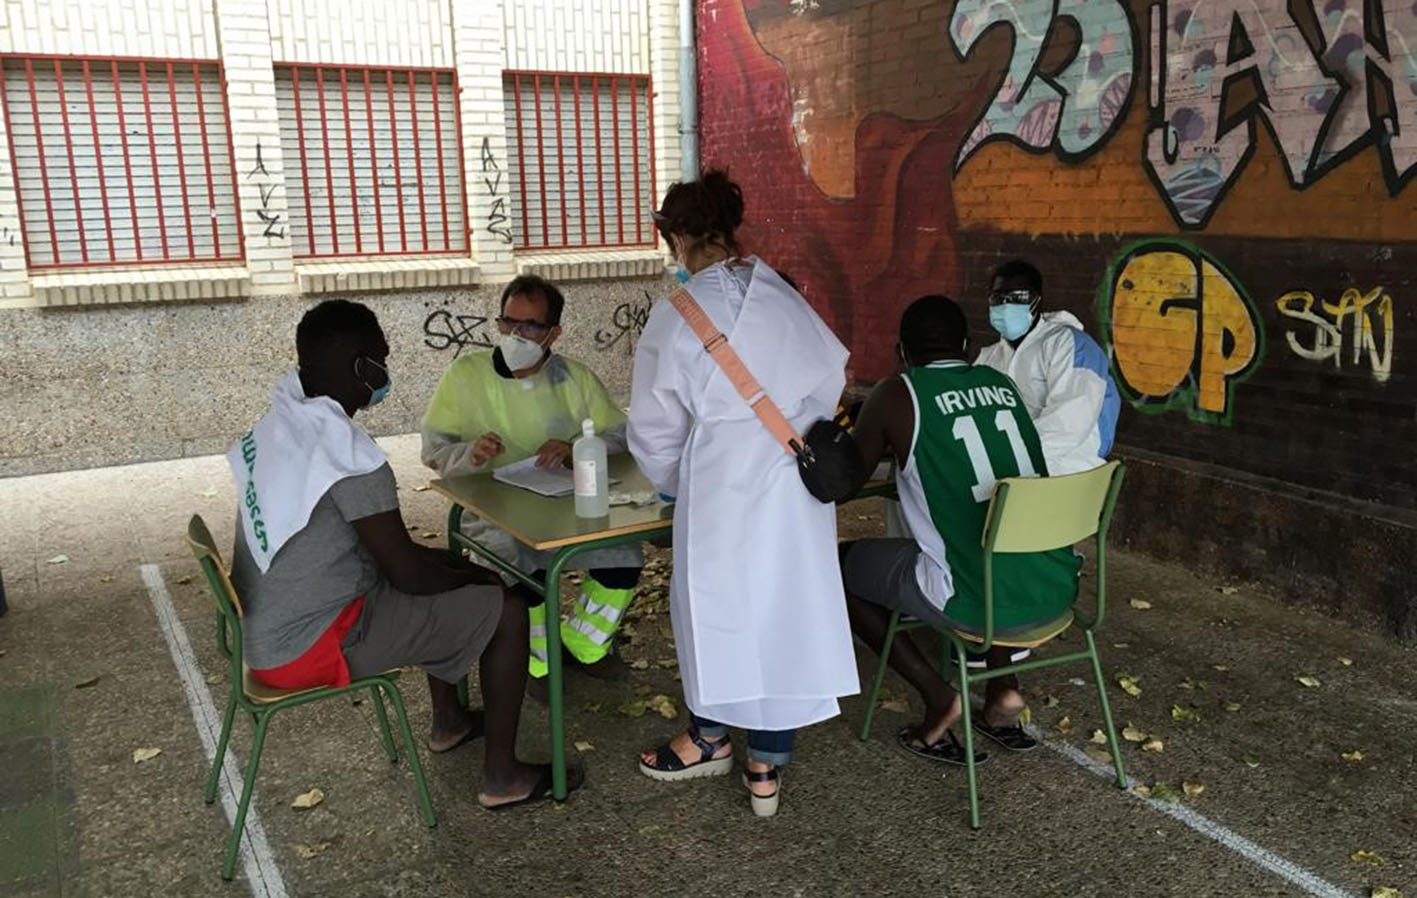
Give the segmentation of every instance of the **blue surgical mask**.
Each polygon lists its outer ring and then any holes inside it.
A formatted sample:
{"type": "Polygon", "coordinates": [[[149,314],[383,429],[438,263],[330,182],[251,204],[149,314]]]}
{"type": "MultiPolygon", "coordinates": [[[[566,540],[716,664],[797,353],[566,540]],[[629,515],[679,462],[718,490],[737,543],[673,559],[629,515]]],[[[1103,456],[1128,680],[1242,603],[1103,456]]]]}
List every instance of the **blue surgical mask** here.
{"type": "Polygon", "coordinates": [[[690,274],[682,264],[675,262],[672,268],[674,279],[680,284],[684,284],[688,282],[690,278],[690,274]]]}
{"type": "MultiPolygon", "coordinates": [[[[383,366],[371,359],[363,359],[386,373],[386,379],[385,384],[376,389],[369,386],[371,393],[370,399],[366,403],[364,408],[371,408],[379,404],[387,398],[391,391],[392,385],[392,377],[383,366]]],[[[366,381],[364,386],[369,387],[366,381]]]]}
{"type": "Polygon", "coordinates": [[[1029,331],[1033,321],[1033,312],[1031,306],[1023,303],[1004,303],[990,307],[989,318],[991,324],[997,332],[1007,340],[1013,341],[1019,339],[1029,331]]]}

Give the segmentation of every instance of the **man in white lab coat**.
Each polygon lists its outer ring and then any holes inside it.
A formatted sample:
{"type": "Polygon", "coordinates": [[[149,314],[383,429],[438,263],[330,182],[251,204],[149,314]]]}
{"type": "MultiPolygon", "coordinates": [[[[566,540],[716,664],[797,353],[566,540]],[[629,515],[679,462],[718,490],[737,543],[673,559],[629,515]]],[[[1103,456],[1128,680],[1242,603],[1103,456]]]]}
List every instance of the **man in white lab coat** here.
{"type": "Polygon", "coordinates": [[[1015,260],[1001,265],[993,274],[989,299],[990,323],[1002,338],[981,351],[974,364],[989,366],[1007,375],[1015,382],[1040,436],[1050,477],[1091,470],[1103,463],[1113,444],[1121,399],[1109,371],[1106,353],[1084,330],[1080,321],[1068,311],[1040,312],[1044,285],[1039,270],[1027,262],[1015,260]]]}
{"type": "MultiPolygon", "coordinates": [[[[636,351],[628,436],[631,453],[659,492],[676,497],[671,608],[685,698],[693,717],[688,731],[640,758],[641,772],[659,781],[727,774],[733,765],[728,726],[749,729],[746,780],[754,812],[764,817],[777,811],[779,767],[790,759],[794,730],[839,714],[837,698],[859,690],[837,554],[835,508],[810,496],[794,463],[731,384],[673,304],[657,302],[636,351]]],[[[761,259],[737,259],[733,231],[741,221],[743,203],[738,188],[721,173],[710,172],[700,181],[672,187],[656,220],[684,270],[685,287],[800,434],[816,421],[832,416],[844,387],[847,352],[802,297],[761,259]]]]}

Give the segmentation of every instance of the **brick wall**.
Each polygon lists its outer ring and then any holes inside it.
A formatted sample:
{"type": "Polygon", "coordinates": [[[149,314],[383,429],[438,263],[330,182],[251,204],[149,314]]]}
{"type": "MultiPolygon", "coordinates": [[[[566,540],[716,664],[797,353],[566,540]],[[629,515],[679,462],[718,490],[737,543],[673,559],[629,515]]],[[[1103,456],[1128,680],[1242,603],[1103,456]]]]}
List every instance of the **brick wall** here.
{"type": "MultiPolygon", "coordinates": [[[[222,222],[240,221],[240,256],[215,263],[33,267],[26,259],[27,240],[48,238],[16,193],[11,127],[0,119],[0,408],[16,426],[0,429],[0,475],[179,456],[219,448],[264,404],[270,383],[289,363],[294,324],[306,303],[331,295],[361,295],[376,307],[404,360],[396,362],[402,401],[369,420],[378,433],[415,431],[422,406],[451,357],[496,337],[489,325],[502,285],[521,270],[545,272],[564,282],[573,331],[566,346],[599,366],[616,392],[627,391],[629,356],[649,293],[662,290],[663,256],[658,247],[527,254],[514,250],[510,224],[521,214],[506,174],[512,146],[504,108],[504,71],[515,67],[652,75],[655,84],[653,153],[659,173],[678,171],[677,35],[676,0],[564,0],[394,0],[369,5],[332,0],[0,0],[0,50],[16,90],[24,91],[25,57],[47,54],[77,80],[83,59],[121,57],[166,62],[208,61],[206,90],[221,91],[232,151],[214,156],[214,180],[235,181],[236,202],[226,198],[222,222]],[[458,233],[449,243],[458,251],[416,257],[372,254],[302,259],[290,236],[291,191],[302,168],[297,127],[281,122],[274,66],[280,64],[398,67],[428,89],[430,68],[456,72],[458,129],[437,135],[459,154],[464,196],[448,195],[447,203],[466,203],[467,249],[458,233]],[[214,86],[217,61],[225,84],[214,86]]],[[[59,101],[40,95],[48,145],[18,160],[33,170],[42,154],[63,203],[72,239],[104,230],[97,202],[105,195],[95,158],[120,158],[124,132],[147,139],[141,116],[119,129],[115,114],[89,105],[82,89],[70,91],[62,107],[77,124],[68,138],[58,131],[59,101]],[[73,139],[83,151],[68,163],[62,142],[73,139]]],[[[387,155],[375,158],[359,122],[349,131],[335,127],[337,185],[315,184],[332,213],[367,219],[380,202],[365,203],[354,180],[357,165],[415,214],[423,187],[398,186],[387,155]],[[337,211],[325,195],[355,200],[337,211]]],[[[168,141],[155,178],[170,194],[163,203],[152,203],[153,186],[132,205],[206,221],[207,191],[176,198],[178,158],[168,141]]],[[[424,155],[432,151],[431,112],[424,101],[424,155]]],[[[153,95],[161,113],[172,114],[166,86],[153,95]]],[[[187,159],[189,178],[202,159],[187,159]]],[[[129,95],[130,110],[147,102],[129,95]]],[[[667,177],[648,190],[656,198],[667,177]]],[[[445,104],[438,120],[453,120],[445,104]]]]}
{"type": "Polygon", "coordinates": [[[1416,378],[1408,358],[1417,348],[1417,223],[1409,180],[1417,168],[1417,14],[1409,5],[1335,0],[1318,17],[1284,3],[1118,2],[1015,2],[701,0],[699,10],[704,162],[728,166],[748,194],[748,241],[797,280],[853,350],[853,374],[869,381],[889,372],[899,312],[914,296],[939,290],[960,297],[974,325],[976,343],[990,341],[984,303],[990,269],[1007,258],[1026,257],[1044,271],[1046,305],[1073,311],[1108,350],[1125,401],[1117,451],[1134,462],[1116,538],[1161,555],[1213,566],[1222,574],[1268,580],[1288,596],[1383,620],[1394,632],[1417,637],[1417,604],[1407,562],[1417,545],[1416,378]]]}

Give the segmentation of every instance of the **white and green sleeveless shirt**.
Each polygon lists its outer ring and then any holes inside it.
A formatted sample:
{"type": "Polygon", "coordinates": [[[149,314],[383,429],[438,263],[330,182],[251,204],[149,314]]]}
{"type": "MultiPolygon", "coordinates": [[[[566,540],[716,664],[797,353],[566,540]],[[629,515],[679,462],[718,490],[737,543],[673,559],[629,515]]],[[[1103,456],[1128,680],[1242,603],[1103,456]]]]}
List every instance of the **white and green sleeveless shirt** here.
{"type": "MultiPolygon", "coordinates": [[[[1038,434],[1013,381],[994,369],[958,361],[942,361],[903,374],[915,406],[915,431],[907,460],[898,477],[902,510],[912,533],[922,549],[916,572],[920,587],[930,602],[953,620],[971,629],[984,626],[983,530],[989,502],[998,479],[1048,475],[1038,434]]],[[[1065,549],[1047,552],[998,554],[994,556],[995,628],[1002,633],[1058,617],[1074,600],[1080,561],[1072,551],[1065,549]]]]}

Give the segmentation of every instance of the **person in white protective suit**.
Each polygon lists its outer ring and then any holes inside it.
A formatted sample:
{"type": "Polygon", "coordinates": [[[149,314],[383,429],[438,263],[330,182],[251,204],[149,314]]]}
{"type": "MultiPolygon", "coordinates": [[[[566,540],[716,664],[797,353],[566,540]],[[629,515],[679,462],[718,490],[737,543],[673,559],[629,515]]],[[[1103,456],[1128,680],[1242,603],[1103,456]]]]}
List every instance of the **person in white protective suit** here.
{"type": "MultiPolygon", "coordinates": [[[[733,765],[728,726],[749,730],[745,779],[754,813],[764,817],[776,812],[780,790],[779,769],[790,760],[795,730],[839,714],[838,697],[858,693],[858,678],[837,557],[836,510],[809,495],[793,462],[719,368],[672,303],[656,302],[636,352],[628,433],[630,452],[659,491],[676,498],[671,614],[691,726],[666,744],[640,755],[640,770],[654,780],[671,781],[730,773],[733,765]]],[[[742,191],[721,172],[709,172],[699,181],[672,185],[655,219],[681,268],[678,278],[800,434],[819,419],[832,417],[844,388],[847,351],[806,302],[769,266],[755,257],[739,258],[734,233],[742,220],[742,191]]]]}
{"type": "Polygon", "coordinates": [[[1119,393],[1110,374],[1107,356],[1074,315],[1066,311],[1040,313],[1043,287],[1041,272],[1025,261],[1010,261],[998,267],[993,274],[989,299],[989,320],[1002,339],[981,351],[974,364],[987,365],[1009,376],[1015,383],[1039,434],[1050,477],[1088,471],[1101,465],[1112,448],[1120,405],[1119,393]]]}

